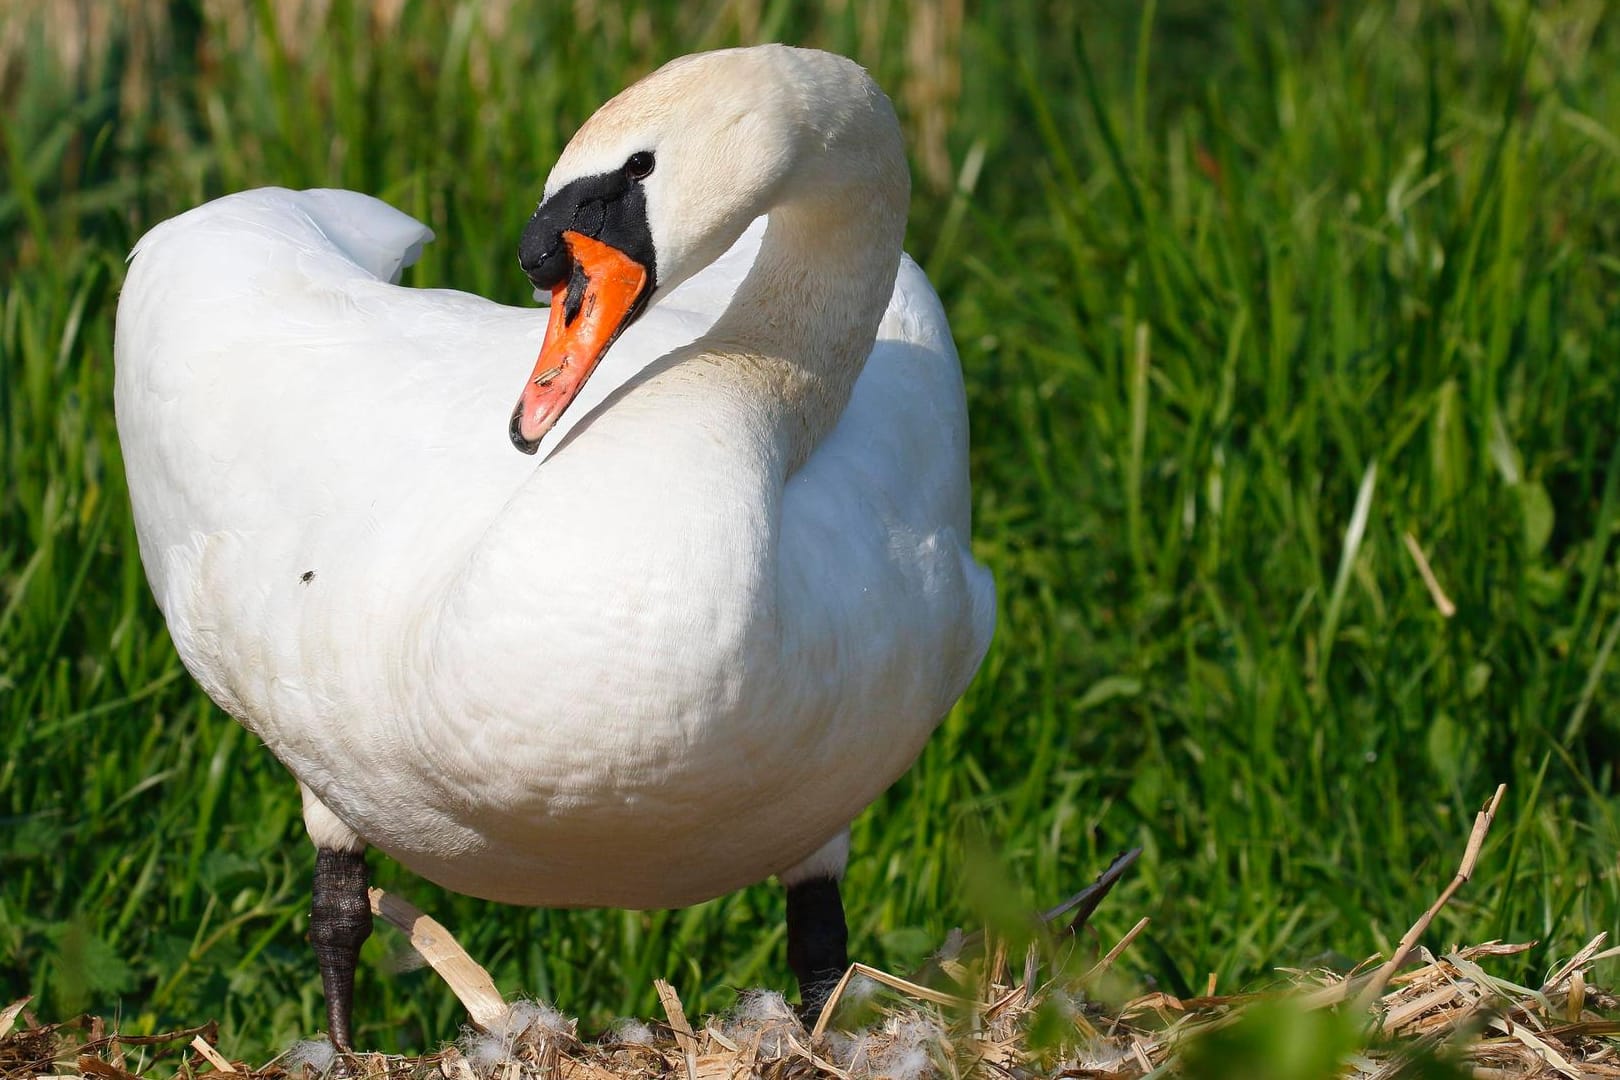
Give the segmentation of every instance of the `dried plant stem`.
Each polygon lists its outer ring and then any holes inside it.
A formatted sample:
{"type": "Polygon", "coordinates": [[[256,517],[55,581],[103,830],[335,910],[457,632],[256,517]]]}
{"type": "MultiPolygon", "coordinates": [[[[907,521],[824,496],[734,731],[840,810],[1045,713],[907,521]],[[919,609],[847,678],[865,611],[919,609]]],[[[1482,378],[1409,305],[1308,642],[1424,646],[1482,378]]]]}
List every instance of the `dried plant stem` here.
{"type": "Polygon", "coordinates": [[[1456,608],[1441,586],[1429,562],[1415,536],[1409,531],[1402,534],[1403,542],[1416,567],[1433,603],[1444,618],[1450,619],[1456,615],[1456,608]]]}
{"type": "Polygon", "coordinates": [[[1389,981],[1407,958],[1438,913],[1458,890],[1471,879],[1483,844],[1506,790],[1506,784],[1500,784],[1491,799],[1478,813],[1457,873],[1436,900],[1403,937],[1393,955],[1373,973],[1357,997],[1357,1009],[1369,1009],[1382,994],[1389,981]]]}
{"type": "Polygon", "coordinates": [[[1149,917],[1144,916],[1129,930],[1113,948],[1082,976],[1081,984],[1088,984],[1109,969],[1151,921],[1149,917]]]}
{"type": "Polygon", "coordinates": [[[406,901],[371,887],[369,894],[373,914],[407,934],[412,946],[445,982],[465,1007],[474,1025],[484,1030],[507,1015],[508,1009],[487,972],[470,957],[446,928],[406,901]]]}
{"type": "Polygon", "coordinates": [[[861,975],[880,983],[916,999],[954,1008],[968,1010],[984,1007],[979,1002],[938,991],[858,962],[850,965],[829,996],[811,1033],[812,1045],[824,1033],[837,1005],[854,976],[861,975]]]}
{"type": "Polygon", "coordinates": [[[654,987],[664,1009],[679,1048],[684,1058],[687,1080],[696,1080],[697,1072],[695,1034],[686,1015],[678,994],[670,983],[662,979],[654,979],[654,987]]]}
{"type": "Polygon", "coordinates": [[[211,1065],[218,1073],[232,1074],[236,1072],[234,1066],[207,1041],[200,1035],[196,1035],[191,1042],[192,1048],[211,1065]]]}

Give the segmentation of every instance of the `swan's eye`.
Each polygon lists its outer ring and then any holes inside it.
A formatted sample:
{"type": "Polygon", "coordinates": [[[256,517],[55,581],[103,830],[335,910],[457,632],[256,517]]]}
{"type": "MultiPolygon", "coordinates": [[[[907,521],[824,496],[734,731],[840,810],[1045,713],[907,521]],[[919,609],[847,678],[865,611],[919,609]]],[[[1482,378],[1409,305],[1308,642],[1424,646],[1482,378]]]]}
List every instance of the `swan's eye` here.
{"type": "Polygon", "coordinates": [[[640,151],[630,156],[623,168],[624,173],[631,181],[639,181],[648,176],[653,170],[655,163],[653,153],[646,151],[640,151]]]}

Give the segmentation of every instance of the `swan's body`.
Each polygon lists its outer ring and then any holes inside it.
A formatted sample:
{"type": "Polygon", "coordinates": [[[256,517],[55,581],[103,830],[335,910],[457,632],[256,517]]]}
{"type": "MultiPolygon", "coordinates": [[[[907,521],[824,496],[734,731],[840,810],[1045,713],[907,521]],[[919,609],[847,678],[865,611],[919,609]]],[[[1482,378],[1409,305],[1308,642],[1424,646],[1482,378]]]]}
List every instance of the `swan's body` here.
{"type": "MultiPolygon", "coordinates": [[[[915,263],[899,266],[896,231],[872,220],[805,241],[804,198],[784,208],[779,190],[731,209],[740,220],[704,240],[659,236],[658,269],[690,280],[656,302],[615,344],[538,458],[516,453],[507,439],[511,395],[539,349],[547,315],[464,294],[403,288],[391,282],[432,235],[377,200],[347,192],[257,190],[212,202],[153,229],[135,249],[117,324],[117,413],[144,564],[185,665],[211,696],[265,741],[305,787],[311,834],[324,847],[375,845],[422,875],[457,891],[525,905],[684,906],[823,858],[843,870],[837,847],[852,818],[906,769],[976,670],[993,626],[993,585],[968,552],[969,502],[962,378],[940,304],[915,263]],[[836,266],[851,279],[816,293],[815,274],[836,266]],[[863,253],[863,233],[894,235],[893,249],[863,253]],[[764,209],[776,211],[732,246],[741,226],[764,209]]],[[[621,154],[602,130],[574,156],[621,154]]],[[[796,71],[791,50],[744,50],[796,71]]],[[[678,174],[679,158],[662,150],[658,168],[678,174]]]]}

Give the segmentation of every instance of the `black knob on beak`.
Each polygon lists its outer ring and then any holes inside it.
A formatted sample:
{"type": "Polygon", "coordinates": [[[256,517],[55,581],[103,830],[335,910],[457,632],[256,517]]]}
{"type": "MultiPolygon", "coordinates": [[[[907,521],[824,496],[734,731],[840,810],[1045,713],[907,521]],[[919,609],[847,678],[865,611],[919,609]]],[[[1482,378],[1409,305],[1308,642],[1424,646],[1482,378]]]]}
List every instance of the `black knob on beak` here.
{"type": "Polygon", "coordinates": [[[555,208],[542,204],[530,219],[521,237],[519,248],[520,266],[536,288],[549,291],[562,284],[569,276],[572,260],[562,237],[562,230],[571,223],[572,213],[563,221],[557,220],[555,208]]]}

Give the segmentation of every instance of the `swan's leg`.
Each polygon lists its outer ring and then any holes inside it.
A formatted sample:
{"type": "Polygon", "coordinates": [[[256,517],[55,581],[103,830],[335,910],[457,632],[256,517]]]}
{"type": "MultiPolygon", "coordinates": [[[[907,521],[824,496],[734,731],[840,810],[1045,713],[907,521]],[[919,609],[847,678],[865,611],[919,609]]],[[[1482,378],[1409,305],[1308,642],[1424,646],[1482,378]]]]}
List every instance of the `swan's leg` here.
{"type": "Polygon", "coordinates": [[[308,936],[319,965],[327,1011],[329,1038],[338,1052],[352,1051],[351,1022],[355,974],[360,948],[372,931],[364,842],[303,787],[305,827],[317,848],[308,936]]]}
{"type": "Polygon", "coordinates": [[[849,833],[847,827],[808,859],[779,876],[787,891],[787,957],[799,983],[802,1014],[812,1023],[848,965],[846,925],[839,884],[849,855],[849,833]]]}

